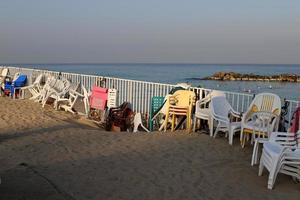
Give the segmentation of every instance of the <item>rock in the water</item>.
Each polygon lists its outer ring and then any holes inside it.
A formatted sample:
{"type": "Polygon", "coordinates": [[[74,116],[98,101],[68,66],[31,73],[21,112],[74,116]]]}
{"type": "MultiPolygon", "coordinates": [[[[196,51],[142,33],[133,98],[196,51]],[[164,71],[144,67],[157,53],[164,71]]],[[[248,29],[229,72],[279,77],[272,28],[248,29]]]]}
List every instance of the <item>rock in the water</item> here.
{"type": "Polygon", "coordinates": [[[253,73],[247,74],[243,74],[232,72],[217,72],[211,76],[203,78],[202,80],[213,80],[232,81],[269,81],[288,82],[300,82],[300,76],[291,73],[287,74],[281,74],[269,76],[252,74],[253,73]]]}

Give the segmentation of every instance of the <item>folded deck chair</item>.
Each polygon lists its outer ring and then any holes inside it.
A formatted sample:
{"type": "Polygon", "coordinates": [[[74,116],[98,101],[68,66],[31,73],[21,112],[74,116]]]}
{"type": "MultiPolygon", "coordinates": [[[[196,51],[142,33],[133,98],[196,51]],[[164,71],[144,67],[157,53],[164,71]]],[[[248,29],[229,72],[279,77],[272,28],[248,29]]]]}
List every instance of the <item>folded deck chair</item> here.
{"type": "Polygon", "coordinates": [[[93,109],[105,110],[106,106],[107,106],[108,94],[108,89],[106,88],[102,88],[97,86],[93,86],[91,93],[90,100],[90,107],[93,109]]]}
{"type": "Polygon", "coordinates": [[[96,86],[93,86],[89,100],[90,109],[89,116],[92,119],[98,122],[104,122],[105,115],[105,111],[107,107],[108,97],[108,90],[109,89],[96,86]]]}
{"type": "Polygon", "coordinates": [[[10,94],[11,97],[15,98],[18,93],[17,93],[20,89],[26,85],[27,80],[27,76],[25,75],[16,75],[13,81],[11,82],[7,81],[5,84],[5,91],[10,94]]]}
{"type": "Polygon", "coordinates": [[[42,81],[43,83],[44,74],[39,74],[41,75],[38,75],[34,82],[31,85],[27,86],[21,88],[20,91],[22,98],[23,100],[25,97],[25,91],[27,90],[29,91],[31,95],[30,99],[33,100],[38,98],[43,88],[42,81]]]}
{"type": "Polygon", "coordinates": [[[68,96],[68,98],[61,98],[57,100],[58,106],[60,108],[66,111],[70,112],[74,114],[76,113],[80,114],[85,115],[87,116],[88,112],[88,97],[87,92],[84,86],[80,84],[76,84],[76,85],[71,86],[68,96]],[[76,110],[75,106],[79,103],[83,105],[83,112],[76,110]]]}
{"type": "Polygon", "coordinates": [[[48,91],[50,91],[50,89],[54,86],[58,79],[53,76],[49,75],[44,79],[46,80],[45,83],[42,88],[40,92],[39,91],[39,95],[34,99],[36,102],[42,103],[43,101],[46,97],[48,91]]]}
{"type": "Polygon", "coordinates": [[[0,79],[0,85],[1,89],[5,90],[4,89],[4,86],[5,80],[8,75],[9,71],[8,68],[3,68],[1,72],[0,79]]]}
{"type": "Polygon", "coordinates": [[[64,98],[68,92],[71,85],[70,81],[69,81],[66,79],[57,79],[52,87],[49,85],[48,89],[47,89],[45,97],[43,99],[42,104],[43,108],[49,99],[53,99],[54,101],[54,103],[53,104],[55,109],[59,109],[58,108],[57,100],[60,98],[64,98]]]}

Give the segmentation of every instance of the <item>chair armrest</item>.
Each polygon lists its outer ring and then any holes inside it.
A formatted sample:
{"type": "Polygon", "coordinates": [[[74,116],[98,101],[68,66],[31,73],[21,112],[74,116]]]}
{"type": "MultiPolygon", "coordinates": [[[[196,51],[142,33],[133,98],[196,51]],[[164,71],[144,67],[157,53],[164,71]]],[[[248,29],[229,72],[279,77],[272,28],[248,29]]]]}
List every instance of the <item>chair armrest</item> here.
{"type": "Polygon", "coordinates": [[[214,114],[212,116],[215,120],[220,121],[225,123],[229,123],[230,121],[230,119],[229,118],[225,118],[225,117],[214,114]]]}
{"type": "Polygon", "coordinates": [[[241,119],[242,117],[242,115],[243,113],[232,110],[230,110],[229,114],[234,117],[241,119]]]}

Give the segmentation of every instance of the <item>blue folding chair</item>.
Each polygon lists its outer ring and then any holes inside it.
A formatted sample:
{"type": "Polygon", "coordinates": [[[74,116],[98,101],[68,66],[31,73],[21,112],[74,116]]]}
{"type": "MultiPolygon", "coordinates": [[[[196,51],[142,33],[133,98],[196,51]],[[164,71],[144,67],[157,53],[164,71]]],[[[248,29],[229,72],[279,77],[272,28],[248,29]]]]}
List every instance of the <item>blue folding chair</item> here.
{"type": "Polygon", "coordinates": [[[5,91],[9,92],[11,97],[15,98],[17,93],[16,92],[20,90],[20,89],[26,85],[27,80],[27,76],[25,75],[19,75],[17,79],[11,82],[7,81],[5,84],[5,91]]]}

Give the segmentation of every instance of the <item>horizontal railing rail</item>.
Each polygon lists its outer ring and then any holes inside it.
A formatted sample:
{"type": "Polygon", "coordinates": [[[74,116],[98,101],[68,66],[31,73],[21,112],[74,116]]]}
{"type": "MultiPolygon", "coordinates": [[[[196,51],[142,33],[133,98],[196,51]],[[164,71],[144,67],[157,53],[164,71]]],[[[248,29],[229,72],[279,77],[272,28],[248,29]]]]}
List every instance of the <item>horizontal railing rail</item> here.
{"type": "MultiPolygon", "coordinates": [[[[166,96],[176,85],[168,84],[127,79],[94,75],[79,74],[75,73],[53,71],[47,70],[26,68],[7,66],[2,66],[2,68],[5,67],[9,68],[10,73],[14,74],[18,72],[27,75],[30,83],[35,78],[41,73],[47,74],[55,76],[60,76],[68,79],[72,82],[77,83],[81,83],[90,91],[93,85],[101,86],[108,88],[114,88],[118,90],[118,98],[117,102],[120,106],[120,104],[126,101],[131,103],[134,111],[142,113],[148,116],[150,109],[152,96],[166,96]]],[[[236,111],[241,112],[245,112],[249,106],[254,96],[252,94],[224,91],[229,102],[236,111]]],[[[287,116],[288,123],[290,123],[293,113],[300,104],[300,101],[291,100],[287,100],[290,104],[287,116]]],[[[192,87],[191,89],[195,91],[197,95],[198,99],[203,98],[211,89],[192,87]]]]}

